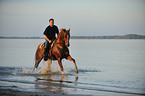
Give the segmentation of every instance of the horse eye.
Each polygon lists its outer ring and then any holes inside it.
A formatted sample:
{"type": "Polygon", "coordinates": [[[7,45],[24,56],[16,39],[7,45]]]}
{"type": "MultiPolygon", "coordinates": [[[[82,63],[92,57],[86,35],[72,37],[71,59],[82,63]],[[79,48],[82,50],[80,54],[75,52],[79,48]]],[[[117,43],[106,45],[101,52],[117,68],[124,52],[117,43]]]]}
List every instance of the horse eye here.
{"type": "Polygon", "coordinates": [[[67,36],[64,37],[67,38],[67,36]]]}

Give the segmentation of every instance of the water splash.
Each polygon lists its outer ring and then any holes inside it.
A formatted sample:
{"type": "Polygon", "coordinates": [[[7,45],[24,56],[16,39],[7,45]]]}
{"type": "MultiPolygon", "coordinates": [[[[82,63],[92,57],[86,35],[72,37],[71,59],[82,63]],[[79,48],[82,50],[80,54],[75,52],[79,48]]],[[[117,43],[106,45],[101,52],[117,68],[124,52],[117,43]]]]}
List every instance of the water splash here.
{"type": "Polygon", "coordinates": [[[42,74],[61,74],[60,68],[59,67],[57,63],[55,62],[53,62],[53,65],[51,60],[46,61],[48,62],[43,62],[43,66],[42,69],[37,73],[42,74]]]}

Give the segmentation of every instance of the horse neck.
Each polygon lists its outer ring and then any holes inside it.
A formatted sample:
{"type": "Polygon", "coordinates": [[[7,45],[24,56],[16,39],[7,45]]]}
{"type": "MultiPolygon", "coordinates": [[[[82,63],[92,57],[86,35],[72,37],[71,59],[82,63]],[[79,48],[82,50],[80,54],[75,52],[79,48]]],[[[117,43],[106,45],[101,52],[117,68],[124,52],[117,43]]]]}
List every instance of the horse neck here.
{"type": "Polygon", "coordinates": [[[62,43],[60,44],[64,43],[63,37],[64,39],[63,34],[61,31],[58,35],[58,36],[55,41],[57,43],[62,43]]]}

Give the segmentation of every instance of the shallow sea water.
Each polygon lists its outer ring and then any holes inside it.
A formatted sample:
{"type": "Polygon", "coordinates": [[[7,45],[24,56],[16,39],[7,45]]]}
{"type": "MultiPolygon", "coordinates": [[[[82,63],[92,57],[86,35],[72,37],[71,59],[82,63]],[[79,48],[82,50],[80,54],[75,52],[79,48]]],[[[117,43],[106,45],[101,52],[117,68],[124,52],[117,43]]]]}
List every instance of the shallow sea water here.
{"type": "Polygon", "coordinates": [[[77,63],[79,73],[77,76],[75,73],[74,66],[73,62],[64,59],[63,61],[64,70],[65,74],[62,76],[57,61],[53,61],[51,67],[51,72],[44,74],[40,73],[48,66],[47,63],[42,60],[38,68],[38,72],[33,72],[34,61],[34,57],[36,49],[39,44],[45,40],[41,39],[0,39],[0,45],[1,43],[0,50],[0,86],[1,94],[4,94],[5,90],[10,90],[10,93],[15,91],[26,92],[32,92],[41,95],[41,94],[46,95],[50,93],[58,93],[62,95],[78,95],[78,96],[82,95],[97,96],[95,95],[102,96],[128,96],[145,95],[145,54],[145,40],[120,40],[94,39],[89,40],[85,39],[71,39],[70,44],[71,44],[70,48],[70,53],[77,63]]]}

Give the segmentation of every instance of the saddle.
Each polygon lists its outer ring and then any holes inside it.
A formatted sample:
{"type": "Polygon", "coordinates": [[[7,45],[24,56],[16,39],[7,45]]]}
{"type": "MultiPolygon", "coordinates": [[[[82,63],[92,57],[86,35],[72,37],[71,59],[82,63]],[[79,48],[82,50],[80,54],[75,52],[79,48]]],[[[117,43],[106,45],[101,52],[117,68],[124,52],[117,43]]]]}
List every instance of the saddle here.
{"type": "MultiPolygon", "coordinates": [[[[45,48],[45,42],[42,42],[44,43],[40,43],[42,44],[41,47],[45,48]]],[[[50,50],[54,45],[54,40],[51,45],[50,50]]]]}

